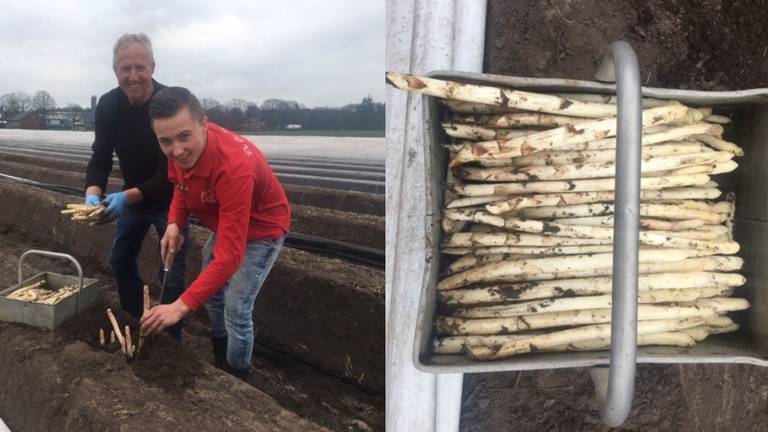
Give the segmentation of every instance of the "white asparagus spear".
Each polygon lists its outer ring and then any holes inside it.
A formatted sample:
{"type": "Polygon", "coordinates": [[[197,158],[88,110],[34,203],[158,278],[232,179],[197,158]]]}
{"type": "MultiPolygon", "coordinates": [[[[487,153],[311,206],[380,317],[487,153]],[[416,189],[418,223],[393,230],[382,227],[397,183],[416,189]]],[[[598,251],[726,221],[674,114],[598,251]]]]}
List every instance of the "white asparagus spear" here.
{"type": "MultiPolygon", "coordinates": [[[[472,306],[462,307],[445,311],[452,317],[471,318],[497,318],[571,311],[589,309],[611,308],[612,295],[598,295],[596,296],[584,296],[557,298],[529,301],[517,303],[488,306],[472,306]]],[[[732,291],[731,287],[704,287],[703,288],[656,290],[639,292],[637,302],[641,304],[669,303],[674,302],[689,302],[712,297],[728,296],[732,291]]]]}
{"type": "MultiPolygon", "coordinates": [[[[486,283],[495,282],[514,282],[535,281],[605,276],[613,274],[610,265],[595,267],[579,266],[580,261],[576,261],[575,268],[554,268],[546,266],[534,272],[525,273],[512,271],[508,273],[502,270],[492,276],[484,275],[484,270],[490,265],[478,267],[446,278],[437,285],[437,290],[456,289],[482,282],[486,283]],[[471,279],[479,279],[470,281],[464,276],[469,272],[474,272],[471,279]],[[485,281],[482,276],[488,277],[485,281]],[[482,269],[478,273],[477,269],[482,269]]],[[[723,272],[741,270],[744,260],[736,256],[705,256],[685,259],[680,261],[658,262],[640,262],[638,268],[638,274],[704,271],[723,272]]],[[[520,266],[520,261],[510,263],[501,263],[497,265],[506,264],[510,266],[520,266]]],[[[568,259],[573,257],[567,256],[563,257],[544,258],[537,260],[554,259],[568,259]]],[[[663,253],[676,250],[668,249],[663,253]]],[[[521,270],[516,267],[510,270],[521,270]]]]}
{"type": "MultiPolygon", "coordinates": [[[[463,354],[469,346],[483,346],[490,347],[510,342],[523,340],[533,335],[527,333],[523,335],[494,335],[480,336],[476,335],[464,336],[452,336],[441,338],[436,338],[433,343],[433,353],[438,354],[463,354]]],[[[703,325],[695,328],[681,330],[677,332],[668,332],[639,335],[637,341],[638,346],[660,345],[669,346],[689,347],[694,345],[696,340],[692,335],[700,336],[703,332],[705,336],[708,334],[703,325]]],[[[583,351],[602,350],[610,347],[610,338],[602,338],[565,344],[540,350],[546,352],[583,351]]]]}
{"type": "Polygon", "coordinates": [[[508,245],[531,246],[564,246],[587,245],[604,245],[611,244],[612,240],[564,238],[550,236],[522,233],[518,234],[508,233],[455,233],[446,237],[442,246],[449,247],[499,246],[508,245]]]}
{"type": "MultiPolygon", "coordinates": [[[[608,215],[614,212],[613,204],[604,203],[568,206],[528,208],[521,209],[511,213],[516,217],[531,219],[547,219],[581,217],[608,215]]],[[[707,224],[722,224],[727,218],[727,214],[695,210],[676,205],[672,205],[649,203],[640,203],[640,216],[678,220],[699,219],[707,224]]],[[[487,205],[486,209],[492,214],[499,210],[492,205],[487,205]]]]}
{"type": "Polygon", "coordinates": [[[115,317],[111,309],[112,308],[107,308],[106,312],[115,334],[121,346],[121,350],[125,355],[126,351],[126,343],[122,333],[115,317]]]}
{"type": "MultiPolygon", "coordinates": [[[[590,150],[550,151],[535,153],[527,156],[508,159],[507,163],[512,166],[540,166],[559,165],[578,164],[615,161],[616,153],[614,148],[609,150],[590,150]]],[[[687,154],[704,153],[707,148],[704,144],[695,141],[682,141],[678,143],[663,143],[655,145],[642,146],[642,157],[655,156],[663,156],[681,154],[687,154]]],[[[461,151],[462,146],[457,145],[452,147],[453,152],[461,151]]]]}
{"type": "MultiPolygon", "coordinates": [[[[573,225],[561,224],[531,219],[524,219],[512,217],[501,217],[478,211],[446,210],[446,218],[454,220],[486,224],[502,228],[508,231],[521,232],[566,238],[599,240],[613,240],[613,229],[609,227],[573,225]]],[[[723,227],[725,231],[716,231],[692,233],[681,235],[677,232],[653,231],[639,231],[639,240],[641,244],[677,248],[685,248],[710,250],[714,253],[723,254],[732,254],[738,251],[738,243],[731,241],[715,241],[728,230],[723,227]]],[[[486,246],[509,245],[509,233],[497,233],[479,234],[463,233],[450,238],[446,245],[459,247],[477,245],[486,246]]],[[[525,241],[522,239],[513,238],[513,241],[525,241]]],[[[566,245],[563,239],[562,244],[566,245]]]]}
{"type": "MultiPolygon", "coordinates": [[[[590,309],[514,317],[496,318],[470,319],[441,316],[436,317],[435,328],[438,335],[480,335],[503,334],[567,326],[576,326],[598,324],[611,322],[611,308],[590,309]]],[[[676,307],[649,305],[638,305],[638,320],[661,320],[700,317],[704,318],[717,315],[716,311],[710,308],[682,307],[676,307]]]]}
{"type": "Polygon", "coordinates": [[[495,114],[520,113],[525,111],[518,109],[505,106],[500,106],[477,103],[452,100],[450,99],[438,99],[438,102],[452,112],[458,114],[482,114],[480,115],[495,114]]]}
{"type": "Polygon", "coordinates": [[[106,344],[105,333],[103,329],[101,327],[99,330],[99,342],[101,346],[105,346],[106,344]]]}
{"type": "Polygon", "coordinates": [[[730,118],[720,115],[710,114],[712,115],[705,116],[704,121],[712,123],[724,124],[728,124],[731,122],[730,118]]]}
{"type": "MultiPolygon", "coordinates": [[[[581,192],[600,191],[613,191],[615,187],[615,178],[606,178],[604,179],[596,179],[561,181],[547,181],[520,183],[522,182],[487,184],[477,184],[457,185],[453,188],[459,195],[468,196],[488,196],[493,195],[502,196],[535,193],[581,192]]],[[[709,182],[710,178],[707,174],[661,177],[644,177],[640,179],[642,190],[656,190],[670,188],[676,188],[695,185],[703,185],[709,182]]]]}
{"type": "Polygon", "coordinates": [[[132,340],[130,329],[129,325],[125,325],[125,338],[126,350],[125,354],[129,359],[133,357],[133,349],[134,351],[132,340]]]}
{"type": "MultiPolygon", "coordinates": [[[[610,133],[615,133],[615,129],[604,130],[600,129],[608,138],[598,139],[598,130],[588,134],[576,135],[572,133],[566,133],[568,128],[578,131],[574,125],[562,128],[552,129],[541,133],[508,140],[480,142],[466,145],[451,159],[451,167],[474,161],[514,158],[533,154],[544,151],[602,150],[615,149],[617,141],[615,137],[611,137],[610,133]]],[[[641,140],[641,146],[647,146],[672,141],[682,141],[693,135],[707,134],[712,135],[721,135],[723,131],[722,126],[703,122],[674,127],[657,133],[642,135],[641,140]]],[[[668,113],[666,117],[661,117],[659,121],[675,121],[681,114],[675,111],[673,118],[672,113],[668,113]]],[[[591,128],[595,128],[595,124],[587,124],[591,128]]],[[[605,123],[597,125],[605,128],[605,123]]],[[[583,123],[577,127],[584,127],[583,123]]],[[[662,108],[653,108],[657,110],[662,108]]]]}
{"type": "MultiPolygon", "coordinates": [[[[533,281],[522,283],[496,285],[478,288],[437,291],[438,299],[441,304],[448,306],[452,306],[464,304],[481,304],[531,300],[562,297],[606,294],[612,292],[612,277],[594,277],[589,278],[537,281],[533,281]]],[[[725,273],[696,271],[694,272],[643,274],[638,276],[638,292],[651,292],[655,290],[688,289],[710,286],[720,286],[732,288],[743,285],[746,281],[745,277],[736,273],[725,273]]]]}
{"type": "MultiPolygon", "coordinates": [[[[705,225],[703,221],[696,219],[669,221],[660,219],[640,217],[640,228],[645,229],[665,231],[684,231],[698,228],[705,225]]],[[[607,226],[613,226],[614,220],[613,214],[606,216],[587,217],[565,218],[557,218],[552,220],[553,222],[574,225],[607,226]]]]}
{"type": "MultiPolygon", "coordinates": [[[[611,161],[570,165],[483,168],[463,167],[456,170],[462,178],[466,180],[499,182],[504,181],[532,181],[555,180],[568,180],[611,177],[615,177],[615,163],[611,161]]],[[[703,153],[644,157],[641,166],[641,173],[648,173],[660,171],[676,170],[680,168],[701,165],[713,165],[730,160],[734,154],[726,152],[703,153]]]]}
{"type": "Polygon", "coordinates": [[[482,141],[495,140],[503,140],[520,137],[539,132],[538,130],[523,129],[493,128],[476,125],[447,122],[442,122],[443,129],[448,136],[456,138],[482,141]]]}
{"type": "MultiPolygon", "coordinates": [[[[611,253],[597,253],[599,254],[565,256],[533,259],[513,262],[494,263],[480,266],[448,277],[440,281],[437,285],[437,289],[455,289],[475,283],[497,280],[501,277],[549,272],[559,272],[610,267],[613,261],[611,253]]],[[[677,249],[665,249],[664,251],[650,250],[639,250],[639,263],[664,262],[672,262],[685,260],[694,254],[689,250],[677,249]]]]}
{"type": "MultiPolygon", "coordinates": [[[[615,118],[584,121],[575,125],[564,126],[508,140],[488,141],[466,146],[451,160],[449,166],[454,167],[476,160],[525,156],[538,152],[552,150],[566,150],[579,149],[578,145],[606,138],[615,136],[617,122],[615,118]]],[[[690,110],[682,105],[671,105],[644,110],[642,114],[642,128],[675,122],[685,118],[690,110]]],[[[697,133],[711,129],[714,125],[703,123],[708,127],[696,129],[697,133]]]]}
{"type": "Polygon", "coordinates": [[[542,112],[580,117],[598,117],[615,116],[617,112],[616,106],[611,104],[589,103],[566,99],[557,96],[486,86],[467,84],[455,81],[435,79],[421,76],[410,75],[392,72],[386,72],[386,82],[402,90],[412,91],[440,98],[491,105],[504,106],[531,111],[542,112]]]}
{"type": "Polygon", "coordinates": [[[735,144],[731,142],[726,141],[714,136],[707,134],[695,134],[690,137],[706,144],[711,147],[717,150],[723,151],[727,151],[733,153],[737,156],[744,156],[744,150],[735,144]]]}
{"type": "Polygon", "coordinates": [[[464,255],[469,254],[482,255],[505,254],[525,255],[529,256],[536,255],[542,256],[555,255],[574,255],[594,253],[611,252],[613,247],[610,243],[606,245],[589,245],[567,246],[544,246],[540,247],[534,246],[506,246],[475,248],[467,247],[456,247],[442,248],[441,252],[448,255],[464,255]]]}
{"type": "MultiPolygon", "coordinates": [[[[610,324],[600,324],[559,331],[494,346],[490,347],[478,346],[470,346],[468,350],[471,357],[480,360],[490,360],[503,358],[519,354],[534,352],[550,348],[555,346],[564,345],[603,338],[610,338],[611,328],[610,324]]],[[[686,319],[638,321],[638,336],[675,331],[698,326],[705,324],[706,320],[699,317],[686,319]]]]}
{"type": "MultiPolygon", "coordinates": [[[[613,95],[609,95],[585,93],[556,93],[557,96],[583,102],[590,102],[612,104],[617,104],[617,96],[613,95]]],[[[642,108],[650,108],[673,104],[680,104],[680,102],[675,100],[669,100],[653,98],[642,98],[642,108]]]]}
{"type": "Polygon", "coordinates": [[[569,125],[574,125],[585,120],[582,118],[556,115],[543,113],[527,112],[523,113],[517,113],[490,115],[454,115],[451,119],[453,123],[473,124],[491,128],[510,128],[531,127],[529,126],[551,128],[569,125]]]}

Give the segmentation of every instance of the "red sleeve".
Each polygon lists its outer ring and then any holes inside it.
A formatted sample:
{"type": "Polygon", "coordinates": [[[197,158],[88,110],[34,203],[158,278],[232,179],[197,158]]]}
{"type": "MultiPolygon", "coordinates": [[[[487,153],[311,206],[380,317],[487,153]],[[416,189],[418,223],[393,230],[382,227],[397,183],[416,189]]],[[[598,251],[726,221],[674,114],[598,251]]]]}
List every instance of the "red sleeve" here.
{"type": "Polygon", "coordinates": [[[214,192],[219,203],[219,210],[215,245],[213,254],[214,258],[200,275],[181,296],[182,301],[191,309],[195,310],[226,283],[240,267],[245,251],[250,220],[254,179],[253,175],[245,175],[226,179],[216,182],[214,192]]]}
{"type": "Polygon", "coordinates": [[[183,227],[189,216],[189,208],[187,204],[185,195],[180,190],[177,186],[178,183],[173,168],[172,163],[168,163],[168,179],[174,187],[172,200],[168,212],[168,224],[172,223],[176,223],[179,227],[183,227]]]}

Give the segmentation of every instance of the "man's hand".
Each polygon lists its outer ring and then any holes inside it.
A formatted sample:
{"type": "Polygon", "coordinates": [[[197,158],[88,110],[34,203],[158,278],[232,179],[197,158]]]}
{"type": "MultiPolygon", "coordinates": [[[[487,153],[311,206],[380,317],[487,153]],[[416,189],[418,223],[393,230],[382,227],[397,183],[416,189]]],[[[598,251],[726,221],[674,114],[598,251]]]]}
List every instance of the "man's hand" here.
{"type": "Polygon", "coordinates": [[[141,330],[145,336],[150,336],[158,333],[180,321],[191,309],[179,299],[173,303],[166,305],[158,305],[149,310],[141,319],[141,330]]]}
{"type": "Polygon", "coordinates": [[[125,207],[127,202],[127,195],[123,192],[118,192],[116,193],[108,194],[104,200],[104,202],[107,206],[106,210],[97,224],[105,224],[111,222],[116,219],[119,218],[125,207]]]}
{"type": "Polygon", "coordinates": [[[184,242],[184,238],[181,234],[179,226],[175,223],[171,223],[167,225],[166,230],[160,242],[161,252],[161,256],[164,260],[169,251],[174,254],[180,250],[184,242]]]}
{"type": "Polygon", "coordinates": [[[85,200],[85,204],[88,205],[97,206],[99,205],[101,200],[100,199],[98,195],[92,194],[87,194],[85,200]]]}

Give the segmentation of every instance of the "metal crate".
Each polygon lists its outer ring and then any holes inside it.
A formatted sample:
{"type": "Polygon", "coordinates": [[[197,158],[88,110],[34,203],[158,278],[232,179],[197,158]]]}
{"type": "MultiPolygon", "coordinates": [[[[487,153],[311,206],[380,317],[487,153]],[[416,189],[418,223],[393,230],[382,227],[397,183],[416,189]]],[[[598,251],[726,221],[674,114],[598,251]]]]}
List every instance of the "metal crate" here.
{"type": "Polygon", "coordinates": [[[75,258],[67,254],[35,250],[29,250],[20,257],[18,263],[18,283],[11,287],[0,292],[0,320],[11,322],[21,323],[53,330],[57,328],[67,321],[95,304],[98,298],[97,285],[98,279],[84,278],[82,268],[75,258]],[[45,279],[48,288],[57,290],[67,285],[79,285],[79,290],[57,303],[52,305],[28,302],[7,298],[8,295],[21,288],[45,279]],[[28,278],[24,279],[22,271],[23,260],[30,254],[34,254],[69,259],[77,268],[79,276],[72,276],[49,272],[40,273],[28,278]]]}
{"type": "MultiPolygon", "coordinates": [[[[751,309],[731,315],[742,326],[738,332],[712,336],[690,348],[664,347],[637,347],[637,363],[743,363],[768,367],[768,268],[760,264],[768,260],[768,173],[765,168],[768,155],[768,89],[721,92],[690,91],[642,87],[642,96],[663,99],[676,99],[693,106],[711,106],[719,113],[732,114],[734,124],[726,138],[745,148],[746,156],[738,159],[740,166],[735,172],[715,177],[723,189],[736,191],[736,215],[734,223],[734,238],[742,245],[739,254],[746,262],[740,273],[747,277],[746,285],[737,289],[734,296],[747,298],[751,303],[751,309]]],[[[414,363],[421,371],[437,373],[466,373],[583,367],[608,365],[610,357],[609,351],[556,353],[538,353],[489,362],[473,361],[463,355],[435,355],[430,352],[433,338],[433,320],[436,310],[436,282],[443,259],[439,251],[443,202],[442,186],[446,173],[447,153],[439,144],[448,140],[441,128],[438,114],[441,108],[434,97],[423,96],[426,122],[425,135],[425,174],[428,186],[425,199],[429,220],[425,234],[431,255],[425,267],[415,338],[414,363]]],[[[491,85],[545,93],[573,93],[616,94],[616,85],[591,81],[515,77],[446,71],[435,71],[428,76],[467,83],[491,85]]]]}

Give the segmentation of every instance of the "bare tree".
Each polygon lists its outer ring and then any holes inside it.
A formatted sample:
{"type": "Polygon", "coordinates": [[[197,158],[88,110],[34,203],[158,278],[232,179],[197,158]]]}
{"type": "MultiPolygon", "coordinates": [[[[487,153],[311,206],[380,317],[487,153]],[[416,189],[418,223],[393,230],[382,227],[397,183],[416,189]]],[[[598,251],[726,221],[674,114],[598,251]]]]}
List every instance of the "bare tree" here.
{"type": "Polygon", "coordinates": [[[37,90],[31,100],[31,106],[34,111],[41,112],[53,111],[56,107],[56,103],[54,99],[47,91],[43,90],[37,90]]]}
{"type": "Polygon", "coordinates": [[[13,93],[14,97],[15,97],[21,112],[25,112],[30,110],[32,106],[31,96],[25,92],[21,91],[13,93]]]}
{"type": "Polygon", "coordinates": [[[13,92],[15,93],[10,93],[0,96],[0,106],[9,118],[19,113],[29,110],[31,103],[31,98],[24,92],[13,92]]]}
{"type": "Polygon", "coordinates": [[[268,99],[263,102],[261,106],[261,110],[295,110],[302,109],[304,106],[298,103],[299,102],[277,99],[268,99]]]}
{"type": "Polygon", "coordinates": [[[221,106],[221,105],[217,100],[210,98],[204,98],[200,101],[203,109],[206,113],[215,108],[217,108],[221,106]]]}

